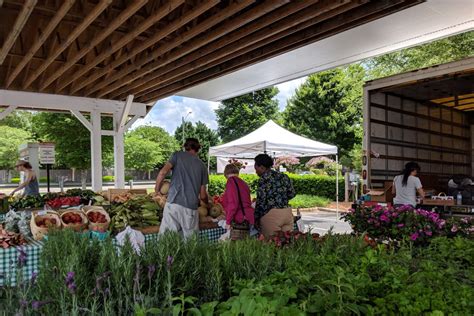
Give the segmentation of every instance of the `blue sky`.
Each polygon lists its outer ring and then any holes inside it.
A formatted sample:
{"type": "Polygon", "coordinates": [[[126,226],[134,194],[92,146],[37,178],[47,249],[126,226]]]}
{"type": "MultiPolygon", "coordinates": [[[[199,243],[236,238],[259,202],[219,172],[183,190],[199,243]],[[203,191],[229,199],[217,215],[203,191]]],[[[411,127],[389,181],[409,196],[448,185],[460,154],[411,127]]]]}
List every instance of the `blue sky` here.
{"type": "MultiPolygon", "coordinates": [[[[137,121],[133,126],[134,128],[144,124],[162,127],[172,135],[181,122],[182,117],[191,111],[186,120],[193,122],[202,121],[209,127],[213,129],[217,129],[216,116],[214,110],[218,108],[219,103],[196,99],[176,96],[172,96],[156,102],[157,103],[144,119],[137,121]]],[[[276,85],[280,92],[276,97],[279,103],[280,110],[283,110],[286,106],[287,99],[291,97],[294,93],[296,88],[307,78],[305,77],[293,80],[282,84],[276,85]]]]}

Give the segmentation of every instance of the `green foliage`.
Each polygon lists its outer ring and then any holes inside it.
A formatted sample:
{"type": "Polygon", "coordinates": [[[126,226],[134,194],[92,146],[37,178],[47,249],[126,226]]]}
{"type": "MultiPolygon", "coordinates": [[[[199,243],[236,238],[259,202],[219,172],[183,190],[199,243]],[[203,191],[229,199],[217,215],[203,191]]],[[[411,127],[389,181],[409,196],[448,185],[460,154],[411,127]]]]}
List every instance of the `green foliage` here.
{"type": "MultiPolygon", "coordinates": [[[[10,183],[15,184],[19,184],[21,180],[19,177],[14,177],[13,179],[12,177],[10,183]]],[[[47,181],[47,177],[40,177],[39,180],[40,183],[46,183],[47,181]]],[[[51,179],[50,181],[52,181],[51,179]]]]}
{"type": "Polygon", "coordinates": [[[454,61],[469,57],[474,56],[474,31],[468,32],[420,45],[369,59],[364,62],[365,66],[369,69],[368,75],[370,80],[422,68],[454,61]]]}
{"type": "Polygon", "coordinates": [[[295,95],[288,101],[288,105],[283,113],[285,125],[291,131],[308,138],[338,146],[341,156],[347,156],[355,144],[360,143],[362,139],[362,86],[366,70],[359,65],[355,64],[347,67],[334,69],[309,76],[305,82],[297,89],[295,95]]]}
{"type": "MultiPolygon", "coordinates": [[[[198,139],[201,145],[201,149],[199,153],[199,157],[207,166],[208,160],[208,156],[209,148],[218,144],[219,142],[219,137],[216,131],[210,129],[207,125],[200,121],[199,121],[194,125],[190,122],[185,122],[176,129],[174,137],[178,143],[183,144],[183,131],[184,133],[184,139],[191,137],[198,139]]],[[[216,158],[211,156],[210,165],[210,169],[215,171],[216,167],[216,158]]]]}
{"type": "MultiPolygon", "coordinates": [[[[37,134],[38,139],[42,141],[50,141],[56,143],[56,157],[57,165],[85,170],[90,168],[91,160],[90,133],[82,123],[73,116],[69,114],[42,112],[34,116],[33,121],[33,128],[37,134]]],[[[111,166],[113,153],[113,141],[112,137],[102,137],[102,147],[104,162],[104,166],[111,166]]],[[[102,126],[104,130],[112,130],[112,118],[102,118],[102,126]]]]}
{"type": "Polygon", "coordinates": [[[4,125],[0,127],[0,169],[13,169],[19,157],[18,148],[20,145],[26,143],[31,140],[31,134],[24,130],[4,125]]]}
{"type": "Polygon", "coordinates": [[[161,150],[160,145],[156,143],[147,139],[144,139],[133,136],[125,138],[125,164],[127,169],[139,170],[144,171],[149,171],[155,168],[158,164],[162,164],[165,158],[161,154],[161,150]]]}
{"type": "MultiPolygon", "coordinates": [[[[292,182],[297,194],[317,196],[330,199],[335,199],[336,189],[336,178],[334,177],[317,175],[304,175],[288,174],[292,182]]],[[[224,192],[227,179],[222,175],[210,175],[210,181],[208,188],[209,194],[214,195],[219,195],[224,192]]],[[[239,176],[249,185],[252,193],[256,193],[259,177],[256,175],[249,175],[243,174],[239,176]]],[[[341,200],[344,196],[344,178],[339,178],[339,197],[341,200]]]]}
{"type": "Polygon", "coordinates": [[[5,118],[1,120],[0,121],[0,126],[7,126],[20,129],[26,131],[31,134],[34,134],[34,131],[32,127],[32,120],[34,115],[32,112],[28,111],[14,111],[5,118]]]}
{"type": "Polygon", "coordinates": [[[263,89],[240,96],[222,101],[216,111],[218,126],[218,132],[223,142],[228,142],[241,137],[253,131],[261,126],[271,119],[279,120],[279,112],[278,101],[274,98],[278,93],[278,89],[275,87],[263,89]]]}
{"type": "MultiPolygon", "coordinates": [[[[115,177],[113,176],[103,176],[103,182],[113,182],[115,181],[115,177]]],[[[125,178],[126,181],[128,181],[133,179],[133,177],[129,176],[126,175],[125,178]]]]}
{"type": "Polygon", "coordinates": [[[330,202],[330,199],[317,196],[301,194],[300,195],[296,195],[291,201],[290,199],[290,206],[293,208],[308,208],[319,207],[323,207],[327,206],[330,202]]]}
{"type": "Polygon", "coordinates": [[[161,163],[162,165],[170,155],[174,152],[180,148],[179,144],[173,136],[172,136],[161,127],[155,126],[144,125],[130,131],[126,135],[126,137],[131,137],[148,140],[153,142],[159,145],[161,157],[165,157],[161,163]]]}
{"type": "Polygon", "coordinates": [[[110,238],[101,243],[71,231],[51,232],[41,254],[39,275],[36,282],[27,282],[11,287],[0,287],[0,303],[5,314],[11,315],[20,311],[24,314],[65,315],[87,313],[105,315],[312,315],[471,315],[474,308],[472,298],[474,294],[474,241],[466,238],[435,238],[427,247],[415,247],[410,243],[402,242],[397,249],[381,245],[369,248],[363,238],[349,235],[330,235],[314,239],[312,235],[303,236],[282,248],[255,239],[227,243],[211,244],[192,238],[186,241],[174,234],[166,234],[158,240],[149,240],[138,256],[128,243],[118,251],[110,238]],[[76,288],[72,293],[65,282],[71,271],[76,288]],[[36,311],[32,307],[32,301],[47,303],[36,311]]]}

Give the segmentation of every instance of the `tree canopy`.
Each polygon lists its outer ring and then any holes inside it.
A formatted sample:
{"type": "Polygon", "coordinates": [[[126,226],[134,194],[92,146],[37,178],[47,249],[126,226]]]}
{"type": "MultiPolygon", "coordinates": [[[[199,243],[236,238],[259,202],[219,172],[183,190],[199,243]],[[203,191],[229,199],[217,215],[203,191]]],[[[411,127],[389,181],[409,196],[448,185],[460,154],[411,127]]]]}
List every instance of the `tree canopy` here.
{"type": "Polygon", "coordinates": [[[28,131],[4,125],[0,127],[0,169],[6,169],[8,170],[13,169],[19,156],[18,150],[20,145],[26,143],[31,140],[31,135],[28,131]]]}
{"type": "Polygon", "coordinates": [[[129,169],[144,171],[149,171],[164,164],[173,152],[179,149],[179,146],[175,139],[171,136],[162,128],[154,126],[141,126],[128,132],[125,138],[125,160],[126,168],[129,169]]]}
{"type": "MultiPolygon", "coordinates": [[[[56,143],[56,154],[57,164],[62,166],[84,170],[90,168],[91,162],[90,133],[84,125],[72,115],[59,113],[41,112],[33,117],[33,127],[39,141],[50,141],[56,143]]],[[[112,165],[113,159],[113,137],[102,137],[102,147],[104,162],[104,167],[112,165]]],[[[111,118],[103,118],[102,125],[104,129],[112,129],[112,122],[111,118]]]]}
{"type": "MultiPolygon", "coordinates": [[[[199,121],[194,125],[190,122],[186,122],[178,127],[175,132],[175,139],[180,143],[182,143],[183,135],[183,126],[185,126],[184,130],[185,134],[185,138],[193,137],[198,139],[201,145],[201,149],[199,155],[200,158],[206,165],[208,161],[208,153],[210,147],[219,144],[219,137],[216,131],[210,129],[207,125],[200,121],[199,121]]],[[[214,169],[216,164],[216,160],[211,158],[211,169],[214,169]]]]}
{"type": "Polygon", "coordinates": [[[272,87],[253,92],[237,97],[222,101],[216,111],[218,126],[218,132],[223,142],[228,142],[241,137],[251,132],[261,126],[269,120],[274,119],[278,120],[279,116],[279,111],[278,102],[275,98],[279,91],[276,87],[272,87]]]}
{"type": "Polygon", "coordinates": [[[283,114],[285,127],[300,135],[319,141],[337,145],[342,156],[348,154],[356,144],[361,142],[362,134],[362,87],[365,70],[358,64],[342,68],[338,68],[312,75],[296,90],[295,94],[289,101],[283,114]]]}

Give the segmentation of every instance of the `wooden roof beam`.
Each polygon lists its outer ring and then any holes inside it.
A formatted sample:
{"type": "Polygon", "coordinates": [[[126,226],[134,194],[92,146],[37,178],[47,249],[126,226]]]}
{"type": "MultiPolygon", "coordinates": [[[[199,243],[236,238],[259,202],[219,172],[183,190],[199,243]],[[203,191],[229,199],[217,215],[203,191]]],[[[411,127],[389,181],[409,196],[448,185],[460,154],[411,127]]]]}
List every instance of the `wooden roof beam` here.
{"type": "Polygon", "coordinates": [[[21,61],[10,75],[6,81],[6,87],[7,89],[20,73],[23,69],[31,60],[36,53],[41,47],[57,26],[72,6],[76,0],[65,0],[55,15],[48,24],[42,31],[41,35],[37,38],[29,50],[21,61]]]}
{"type": "MultiPolygon", "coordinates": [[[[220,0],[209,0],[199,4],[196,8],[194,8],[183,16],[178,19],[174,20],[157,32],[149,39],[138,46],[133,48],[132,50],[113,61],[100,72],[95,72],[90,76],[78,85],[73,88],[73,93],[85,87],[105,75],[134,57],[140,53],[158,42],[193,20],[220,2],[220,0]]],[[[104,82],[107,84],[114,81],[113,76],[107,78],[107,81],[103,81],[94,86],[94,90],[87,93],[90,94],[94,91],[99,90],[104,82]],[[96,85],[99,88],[95,89],[96,85]]]]}
{"type": "Polygon", "coordinates": [[[0,52],[0,65],[2,65],[6,57],[23,29],[37,2],[37,0],[26,0],[25,4],[24,4],[22,9],[15,21],[13,28],[7,37],[0,52]]]}
{"type": "Polygon", "coordinates": [[[130,6],[123,10],[108,26],[108,27],[102,30],[78,52],[72,57],[68,58],[67,62],[48,78],[44,82],[41,86],[39,90],[43,90],[47,87],[63,74],[69,69],[78,61],[91,51],[92,49],[103,41],[141,8],[149,0],[139,0],[133,2],[130,6]]]}
{"type": "Polygon", "coordinates": [[[58,87],[57,92],[59,92],[63,90],[72,83],[84,75],[92,69],[98,64],[135,39],[138,35],[142,33],[166,16],[175,9],[185,2],[185,0],[170,0],[156,10],[154,14],[144,21],[137,27],[118,41],[113,43],[111,47],[104,51],[98,56],[91,61],[83,68],[64,80],[58,87]]]}
{"type": "MultiPolygon", "coordinates": [[[[324,0],[320,1],[303,1],[285,6],[266,16],[231,33],[215,42],[164,67],[154,70],[150,75],[129,83],[126,88],[129,91],[134,88],[139,93],[156,86],[157,82],[162,84],[161,80],[168,82],[177,76],[179,71],[188,72],[202,66],[210,63],[215,60],[233,52],[238,49],[247,47],[256,42],[276,34],[285,29],[293,28],[304,21],[346,4],[348,0],[341,2],[337,2],[330,0],[324,0]],[[163,75],[172,71],[172,78],[163,75]],[[311,5],[313,6],[304,11],[302,11],[311,5]]],[[[115,97],[124,93],[124,88],[117,93],[111,94],[115,97]]],[[[121,80],[122,82],[133,78],[125,78],[121,80]]],[[[161,61],[159,60],[153,66],[155,67],[161,61]]],[[[147,70],[152,68],[151,64],[147,70]]]]}
{"type": "MultiPolygon", "coordinates": [[[[109,84],[124,77],[135,70],[140,69],[148,63],[158,58],[167,52],[191,39],[229,17],[238,12],[255,1],[256,0],[245,0],[243,1],[237,2],[200,23],[199,25],[193,27],[188,31],[182,34],[176,39],[166,42],[147,56],[122,69],[112,76],[107,79],[111,80],[107,82],[109,84]]],[[[93,88],[95,90],[86,92],[88,93],[92,93],[98,90],[93,88]]],[[[100,88],[104,88],[106,86],[101,84],[100,88]]]]}
{"type": "MultiPolygon", "coordinates": [[[[351,28],[368,22],[379,17],[376,13],[383,14],[391,12],[385,11],[404,1],[376,1],[339,15],[320,24],[317,24],[275,42],[271,42],[266,46],[223,63],[219,63],[213,67],[204,71],[199,70],[195,76],[185,75],[169,85],[148,93],[137,97],[137,100],[145,100],[145,102],[150,102],[165,97],[169,96],[176,92],[190,87],[214,77],[218,75],[220,76],[257,62],[291,50],[351,28]]],[[[408,1],[414,3],[417,1],[408,1]]]]}
{"type": "Polygon", "coordinates": [[[217,48],[214,47],[221,47],[240,38],[235,36],[232,32],[239,29],[238,34],[244,34],[255,31],[280,19],[312,4],[318,0],[302,1],[289,5],[283,6],[291,1],[279,0],[281,1],[270,1],[264,2],[244,13],[237,16],[217,27],[186,43],[184,47],[177,49],[140,69],[135,73],[128,77],[124,77],[112,84],[106,87],[99,95],[105,95],[117,90],[113,95],[117,96],[122,94],[124,89],[132,89],[147,83],[149,79],[144,76],[152,71],[154,78],[155,70],[161,74],[163,68],[172,70],[176,68],[184,59],[177,60],[185,55],[185,60],[193,60],[208,53],[211,47],[211,52],[217,48]],[[216,44],[206,45],[219,39],[216,44]],[[271,15],[263,16],[268,13],[274,11],[271,15]],[[255,20],[256,22],[249,25],[245,25],[255,20]],[[127,88],[118,89],[127,84],[127,88]],[[141,80],[137,78],[144,77],[141,80]]]}
{"type": "Polygon", "coordinates": [[[111,4],[113,0],[101,0],[87,16],[82,23],[77,26],[69,35],[65,41],[51,53],[46,61],[37,69],[30,75],[22,86],[23,90],[27,88],[47,69],[52,62],[74,42],[76,38],[80,36],[83,32],[104,10],[111,4]]]}

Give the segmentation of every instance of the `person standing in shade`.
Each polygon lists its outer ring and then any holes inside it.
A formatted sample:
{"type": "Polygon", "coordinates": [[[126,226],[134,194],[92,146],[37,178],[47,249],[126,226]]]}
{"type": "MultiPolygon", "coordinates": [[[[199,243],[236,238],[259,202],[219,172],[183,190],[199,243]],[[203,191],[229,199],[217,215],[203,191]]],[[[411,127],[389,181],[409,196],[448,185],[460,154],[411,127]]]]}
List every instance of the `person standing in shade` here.
{"type": "Polygon", "coordinates": [[[24,181],[15,189],[11,193],[12,196],[17,192],[24,189],[23,196],[39,196],[39,186],[38,179],[36,173],[32,169],[31,165],[28,161],[19,160],[16,165],[16,169],[20,172],[24,172],[24,181]]]}
{"type": "Polygon", "coordinates": [[[255,219],[265,237],[268,237],[279,231],[292,231],[294,223],[292,210],[289,206],[289,202],[296,194],[290,179],[287,175],[271,169],[273,165],[273,160],[268,154],[260,154],[255,157],[255,169],[257,174],[260,178],[258,184],[257,196],[255,212],[255,219]]]}
{"type": "Polygon", "coordinates": [[[198,208],[200,199],[208,204],[208,196],[206,186],[209,180],[207,169],[198,156],[201,146],[196,138],[188,138],[185,142],[184,147],[185,151],[175,152],[170,159],[160,171],[157,178],[155,188],[155,193],[159,196],[161,187],[166,176],[172,171],[171,181],[166,204],[164,208],[163,217],[160,227],[160,234],[170,231],[179,232],[184,238],[188,238],[199,229],[199,221],[198,208]]]}
{"type": "Polygon", "coordinates": [[[417,193],[422,198],[424,197],[424,193],[420,179],[417,176],[420,170],[420,168],[418,164],[414,162],[410,162],[406,164],[402,174],[395,177],[393,182],[392,191],[395,197],[393,201],[395,206],[409,205],[416,208],[417,202],[417,193]]]}

